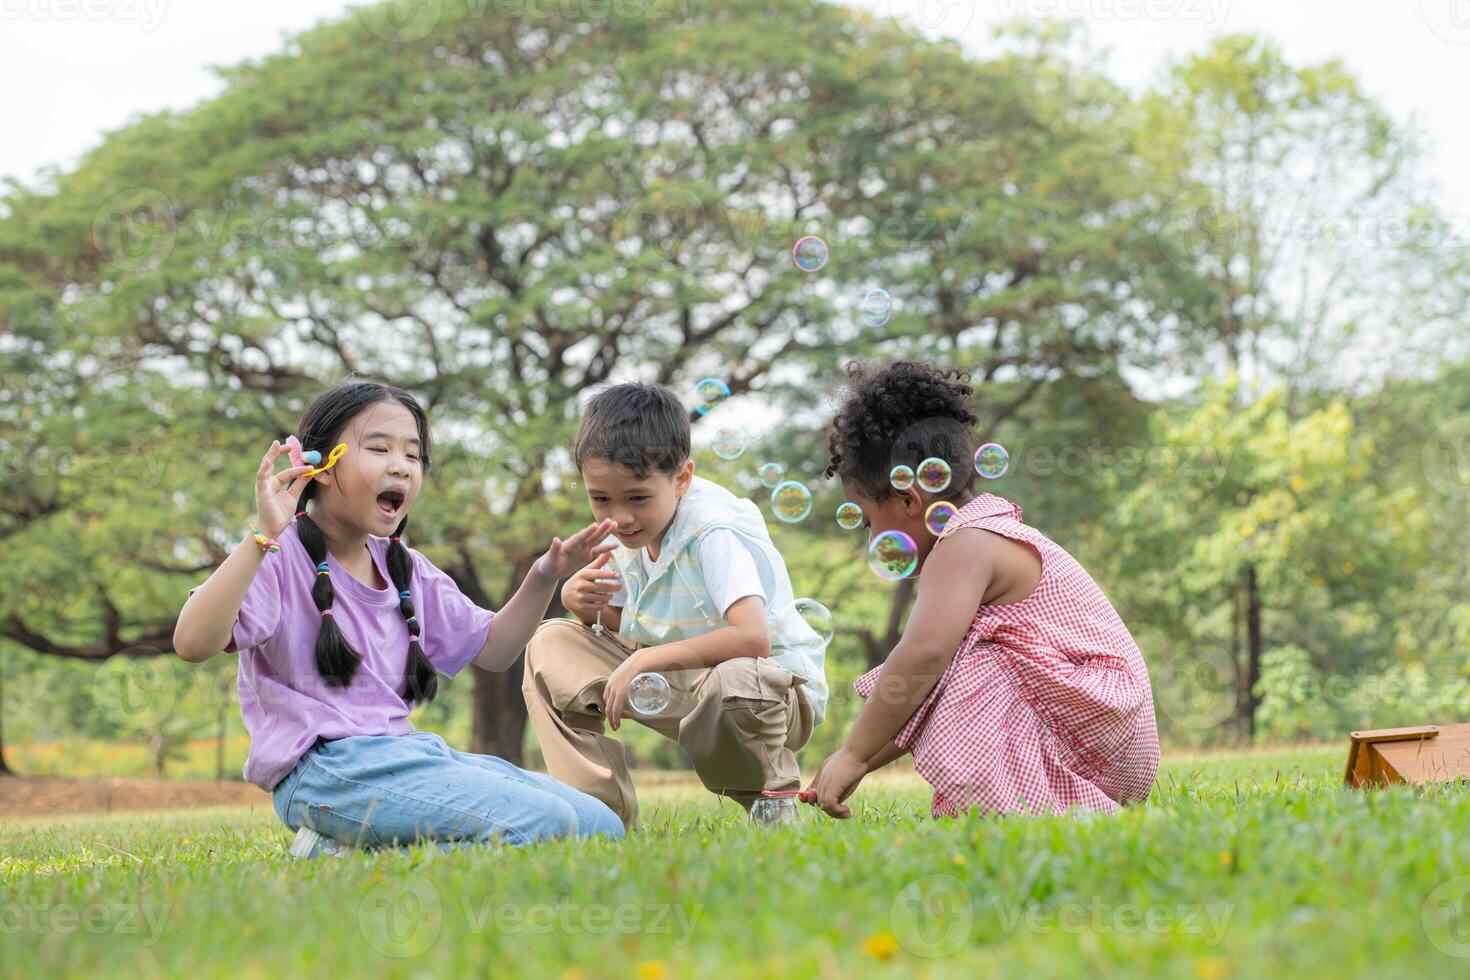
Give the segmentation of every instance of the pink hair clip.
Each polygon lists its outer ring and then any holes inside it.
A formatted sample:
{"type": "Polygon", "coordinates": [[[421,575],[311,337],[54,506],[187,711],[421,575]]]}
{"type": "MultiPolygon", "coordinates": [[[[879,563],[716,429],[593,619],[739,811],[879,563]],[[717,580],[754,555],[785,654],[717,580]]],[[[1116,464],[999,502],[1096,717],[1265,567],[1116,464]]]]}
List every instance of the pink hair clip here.
{"type": "Polygon", "coordinates": [[[287,437],[286,446],[294,467],[299,467],[305,465],[316,466],[321,463],[321,453],[315,450],[304,451],[302,445],[294,434],[287,437]]]}

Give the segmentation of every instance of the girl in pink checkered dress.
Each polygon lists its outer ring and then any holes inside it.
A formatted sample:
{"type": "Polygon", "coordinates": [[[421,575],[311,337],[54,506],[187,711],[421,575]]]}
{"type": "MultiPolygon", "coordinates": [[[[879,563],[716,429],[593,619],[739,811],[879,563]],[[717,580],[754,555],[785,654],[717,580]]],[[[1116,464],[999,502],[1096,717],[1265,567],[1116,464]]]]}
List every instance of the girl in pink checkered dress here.
{"type": "Polygon", "coordinates": [[[851,391],[832,423],[828,476],[840,476],[847,499],[859,505],[873,534],[901,530],[917,544],[917,600],[903,635],[883,665],[865,674],[854,686],[867,701],[841,749],[828,758],[804,795],[835,817],[848,817],[847,799],[866,774],[910,752],[916,769],[934,788],[933,815],[954,815],[974,807],[987,812],[1061,813],[1074,806],[1109,812],[1148,798],[1160,755],[1148,673],[1136,643],[1102,591],[1071,554],[1023,521],[1021,507],[990,493],[973,494],[977,474],[968,375],[903,361],[881,370],[849,366],[851,391]],[[937,500],[958,508],[936,537],[925,516],[937,500]],[[899,490],[890,475],[898,464],[920,471],[921,479],[899,490]],[[941,467],[919,465],[935,457],[947,463],[952,477],[946,487],[922,478],[944,473],[941,467]]]}

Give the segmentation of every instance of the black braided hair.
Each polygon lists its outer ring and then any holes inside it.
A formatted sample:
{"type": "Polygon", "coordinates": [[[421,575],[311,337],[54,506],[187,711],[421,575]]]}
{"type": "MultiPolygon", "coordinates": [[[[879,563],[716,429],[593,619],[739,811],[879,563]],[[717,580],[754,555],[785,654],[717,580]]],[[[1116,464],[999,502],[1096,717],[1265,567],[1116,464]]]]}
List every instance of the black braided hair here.
{"type": "MultiPolygon", "coordinates": [[[[296,433],[305,451],[317,450],[325,459],[352,419],[375,404],[391,400],[405,407],[416,420],[421,466],[426,474],[430,466],[430,436],[425,410],[411,394],[395,386],[361,379],[350,379],[315,397],[302,416],[296,433]]],[[[313,480],[308,483],[296,505],[298,535],[312,561],[319,567],[312,588],[313,603],[323,614],[315,648],[315,662],[320,675],[330,686],[348,686],[363,658],[353,649],[331,615],[334,593],[330,574],[322,574],[327,558],[327,538],[306,511],[308,502],[314,497],[318,484],[313,480]]],[[[421,632],[409,593],[413,566],[412,555],[400,540],[408,523],[406,516],[391,537],[386,558],[390,576],[400,596],[399,608],[408,623],[409,645],[401,696],[407,701],[427,703],[437,694],[437,676],[418,639],[421,632]]]]}
{"type": "Polygon", "coordinates": [[[951,468],[951,483],[934,499],[956,499],[969,494],[977,478],[972,457],[976,447],[974,429],[978,419],[971,409],[972,390],[967,371],[944,369],[924,362],[902,361],[880,367],[854,362],[847,364],[849,390],[832,422],[829,437],[830,462],[824,474],[854,485],[865,495],[880,503],[894,492],[890,482],[892,467],[901,464],[914,467],[929,456],[943,458],[951,468]]]}
{"type": "Polygon", "coordinates": [[[418,638],[421,632],[409,590],[413,565],[411,553],[400,541],[408,523],[405,516],[390,539],[387,555],[387,565],[394,586],[399,592],[399,607],[407,622],[409,635],[408,656],[405,671],[404,686],[400,693],[406,702],[427,703],[433,700],[437,693],[437,674],[423,650],[418,638]]]}

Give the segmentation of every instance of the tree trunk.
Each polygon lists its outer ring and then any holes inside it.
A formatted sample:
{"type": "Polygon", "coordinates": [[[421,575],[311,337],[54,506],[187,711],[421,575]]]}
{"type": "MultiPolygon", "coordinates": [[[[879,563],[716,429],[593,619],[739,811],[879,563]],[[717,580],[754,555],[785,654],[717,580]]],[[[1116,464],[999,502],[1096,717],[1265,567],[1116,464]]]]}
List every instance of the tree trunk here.
{"type": "Polygon", "coordinates": [[[891,601],[890,611],[884,635],[880,639],[874,640],[870,637],[866,645],[868,668],[881,665],[901,637],[904,617],[915,593],[914,578],[906,578],[899,581],[891,601]]]}
{"type": "Polygon", "coordinates": [[[3,675],[3,658],[0,658],[0,776],[8,776],[13,774],[6,761],[3,731],[3,714],[4,698],[3,675]]]}
{"type": "Polygon", "coordinates": [[[1244,570],[1246,594],[1246,620],[1248,655],[1246,683],[1244,697],[1247,736],[1252,740],[1255,733],[1255,717],[1258,704],[1257,684],[1260,678],[1262,650],[1261,607],[1257,573],[1254,563],[1248,563],[1244,570]]]}

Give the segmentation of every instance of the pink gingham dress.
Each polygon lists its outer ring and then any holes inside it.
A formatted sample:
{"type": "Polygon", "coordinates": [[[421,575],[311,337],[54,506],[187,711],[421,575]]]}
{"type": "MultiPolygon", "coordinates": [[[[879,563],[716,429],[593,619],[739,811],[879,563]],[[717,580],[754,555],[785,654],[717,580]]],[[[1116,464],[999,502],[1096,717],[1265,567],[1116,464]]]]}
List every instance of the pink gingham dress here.
{"type": "MultiPolygon", "coordinates": [[[[893,741],[912,753],[916,769],[934,788],[933,815],[953,816],[973,806],[996,812],[1061,813],[1074,806],[1115,813],[1123,803],[1146,800],[1161,757],[1148,673],[1136,643],[1100,588],[1074,558],[1044,535],[1021,522],[1022,508],[1003,498],[984,493],[964,506],[946,525],[941,539],[963,528],[981,528],[1035,547],[1044,566],[1034,593],[1017,603],[980,606],[951,664],[893,741]]],[[[853,687],[866,699],[875,690],[881,666],[861,676],[853,687]]]]}

